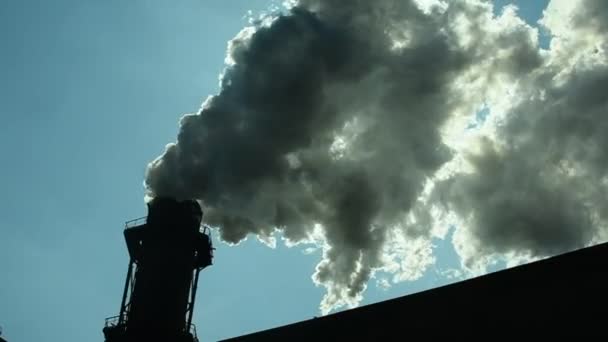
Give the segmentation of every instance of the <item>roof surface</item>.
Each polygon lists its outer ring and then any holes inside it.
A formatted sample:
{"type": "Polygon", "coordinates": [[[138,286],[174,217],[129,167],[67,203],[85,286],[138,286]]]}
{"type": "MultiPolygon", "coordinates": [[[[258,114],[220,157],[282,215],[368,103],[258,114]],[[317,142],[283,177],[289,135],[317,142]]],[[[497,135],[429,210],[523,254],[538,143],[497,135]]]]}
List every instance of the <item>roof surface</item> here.
{"type": "Polygon", "coordinates": [[[231,339],[235,341],[338,340],[392,340],[422,335],[426,337],[450,335],[454,336],[475,335],[486,332],[521,335],[530,331],[547,335],[575,334],[579,337],[590,335],[606,335],[608,293],[608,244],[601,244],[539,261],[406,296],[284,326],[231,339]]]}

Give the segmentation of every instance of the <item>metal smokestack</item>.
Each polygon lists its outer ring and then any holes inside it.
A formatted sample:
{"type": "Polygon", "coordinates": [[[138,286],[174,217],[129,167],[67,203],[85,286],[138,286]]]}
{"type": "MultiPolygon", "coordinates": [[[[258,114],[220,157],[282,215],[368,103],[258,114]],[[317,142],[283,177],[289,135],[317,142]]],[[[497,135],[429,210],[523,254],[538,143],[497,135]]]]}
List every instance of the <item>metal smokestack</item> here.
{"type": "Polygon", "coordinates": [[[130,259],[119,315],[107,319],[103,330],[106,342],[151,341],[197,341],[196,332],[191,324],[199,273],[204,268],[212,264],[212,244],[207,231],[200,231],[203,213],[197,202],[192,200],[180,201],[169,198],[154,198],[148,205],[148,217],[127,222],[124,233],[130,259]]]}

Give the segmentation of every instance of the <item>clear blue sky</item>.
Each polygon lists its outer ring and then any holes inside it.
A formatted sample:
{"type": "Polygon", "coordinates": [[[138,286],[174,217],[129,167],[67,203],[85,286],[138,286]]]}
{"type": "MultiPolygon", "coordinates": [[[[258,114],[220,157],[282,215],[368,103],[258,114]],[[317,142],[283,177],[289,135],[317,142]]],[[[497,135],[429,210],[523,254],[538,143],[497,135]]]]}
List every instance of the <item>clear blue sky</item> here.
{"type": "MultiPolygon", "coordinates": [[[[123,221],[145,215],[142,181],[146,164],[162,152],[165,144],[175,139],[178,119],[184,113],[196,111],[206,95],[217,92],[217,77],[223,65],[226,42],[246,24],[246,10],[262,10],[271,3],[267,0],[154,0],[54,0],[4,0],[0,9],[0,116],[0,144],[3,148],[0,175],[0,323],[8,341],[102,341],[103,318],[117,314],[127,263],[127,256],[122,236],[123,221]]],[[[202,273],[195,319],[202,340],[215,340],[318,316],[318,305],[324,291],[314,287],[310,278],[319,255],[303,255],[302,249],[279,246],[273,251],[252,239],[233,249],[216,242],[216,264],[202,273]]],[[[431,269],[421,280],[382,291],[370,283],[364,303],[371,303],[432,287],[447,282],[431,269]]],[[[547,1],[522,1],[522,14],[531,23],[535,22],[547,1]]],[[[457,267],[455,255],[447,243],[439,242],[439,268],[457,267]]],[[[497,1],[500,6],[511,1],[497,1]]]]}

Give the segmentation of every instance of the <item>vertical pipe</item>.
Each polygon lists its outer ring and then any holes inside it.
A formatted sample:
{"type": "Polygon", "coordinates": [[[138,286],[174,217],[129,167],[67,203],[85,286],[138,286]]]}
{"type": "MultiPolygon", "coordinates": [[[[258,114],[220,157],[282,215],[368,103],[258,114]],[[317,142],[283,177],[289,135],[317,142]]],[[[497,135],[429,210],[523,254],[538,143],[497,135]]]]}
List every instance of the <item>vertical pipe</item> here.
{"type": "Polygon", "coordinates": [[[199,278],[200,268],[197,268],[196,271],[192,289],[190,305],[189,306],[189,313],[187,322],[186,331],[189,331],[191,324],[193,316],[193,312],[195,300],[196,298],[197,286],[199,278]]]}
{"type": "Polygon", "coordinates": [[[126,304],[127,294],[129,287],[133,266],[133,259],[130,259],[126,278],[124,287],[119,316],[119,323],[117,324],[122,324],[126,308],[126,304]]]}

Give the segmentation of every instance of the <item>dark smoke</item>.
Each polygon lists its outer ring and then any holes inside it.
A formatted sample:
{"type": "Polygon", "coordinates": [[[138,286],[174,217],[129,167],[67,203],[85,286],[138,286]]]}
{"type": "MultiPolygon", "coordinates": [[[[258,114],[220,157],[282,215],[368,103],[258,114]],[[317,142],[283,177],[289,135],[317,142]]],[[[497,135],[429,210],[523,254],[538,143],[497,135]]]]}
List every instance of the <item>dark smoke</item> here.
{"type": "MultiPolygon", "coordinates": [[[[491,5],[481,1],[458,1],[422,7],[419,1],[389,0],[301,0],[286,12],[243,30],[229,44],[226,70],[222,73],[220,93],[207,99],[198,113],[183,116],[177,141],[147,167],[146,184],[148,195],[199,199],[204,206],[206,223],[219,228],[222,240],[236,244],[251,234],[269,240],[277,229],[289,243],[312,242],[323,247],[323,257],[312,279],[328,289],[321,306],[324,313],[341,305],[356,305],[371,276],[378,271],[394,272],[396,280],[418,278],[432,261],[430,238],[443,236],[447,227],[438,227],[433,210],[440,208],[467,217],[481,209],[466,231],[494,253],[522,249],[538,254],[555,252],[571,246],[565,239],[579,246],[590,240],[592,222],[583,220],[581,206],[567,190],[538,176],[525,153],[534,153],[533,147],[513,148],[501,155],[492,148],[473,161],[478,176],[454,172],[440,182],[429,196],[428,190],[442,170],[467,150],[454,144],[450,134],[460,131],[480,106],[500,102],[501,91],[521,81],[521,87],[533,87],[532,75],[545,66],[547,58],[538,48],[534,31],[509,10],[499,18],[493,17],[491,5]],[[531,206],[536,202],[553,203],[560,216],[539,215],[531,206]],[[518,192],[517,181],[523,176],[532,185],[518,192]],[[573,227],[583,222],[580,233],[573,227]],[[519,221],[515,228],[503,228],[519,221]]],[[[504,129],[506,135],[518,125],[516,120],[504,129]]],[[[522,103],[521,111],[535,110],[522,103]]]]}

